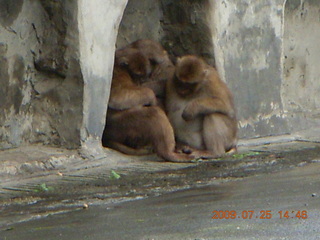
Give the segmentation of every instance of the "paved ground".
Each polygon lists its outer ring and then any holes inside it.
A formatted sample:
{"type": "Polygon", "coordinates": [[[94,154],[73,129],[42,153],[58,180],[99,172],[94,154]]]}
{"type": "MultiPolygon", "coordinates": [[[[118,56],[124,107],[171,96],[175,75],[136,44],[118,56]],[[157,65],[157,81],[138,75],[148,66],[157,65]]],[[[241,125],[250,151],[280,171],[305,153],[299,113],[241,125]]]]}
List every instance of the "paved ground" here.
{"type": "Polygon", "coordinates": [[[320,209],[319,200],[318,177],[320,158],[320,143],[318,130],[293,135],[244,141],[240,142],[240,152],[234,156],[212,161],[189,164],[181,164],[165,163],[155,156],[141,158],[129,157],[107,150],[107,157],[90,157],[82,152],[48,148],[29,147],[0,152],[0,228],[0,239],[168,239],[315,239],[317,231],[314,224],[318,224],[319,220],[316,209],[320,209]],[[239,214],[254,209],[255,219],[244,219],[240,214],[240,218],[212,220],[210,216],[214,210],[235,210],[239,214]],[[307,220],[295,215],[290,215],[288,221],[279,217],[279,210],[286,211],[309,211],[307,220]],[[260,219],[260,215],[269,210],[273,213],[272,219],[260,219]],[[269,238],[272,229],[278,235],[269,238]],[[127,200],[145,199],[137,201],[127,201],[127,200]],[[30,221],[38,218],[42,220],[30,221]],[[297,230],[300,234],[293,234],[297,230]]]}
{"type": "Polygon", "coordinates": [[[138,201],[132,201],[120,204],[113,204],[93,206],[85,210],[74,211],[62,214],[54,215],[45,218],[13,225],[1,233],[2,239],[14,240],[31,239],[36,240],[49,239],[90,239],[99,240],[112,239],[116,240],[137,239],[177,240],[184,239],[230,239],[234,240],[263,239],[314,240],[320,237],[320,202],[319,198],[320,192],[319,163],[314,163],[306,166],[285,171],[246,178],[245,180],[227,182],[199,188],[194,188],[138,201]]]}

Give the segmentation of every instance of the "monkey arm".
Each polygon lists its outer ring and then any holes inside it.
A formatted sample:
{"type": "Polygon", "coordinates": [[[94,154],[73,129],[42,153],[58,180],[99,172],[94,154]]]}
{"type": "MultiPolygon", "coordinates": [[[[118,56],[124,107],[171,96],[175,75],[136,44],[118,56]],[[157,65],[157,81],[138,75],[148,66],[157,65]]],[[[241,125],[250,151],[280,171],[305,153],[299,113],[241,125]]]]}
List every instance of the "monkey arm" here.
{"type": "Polygon", "coordinates": [[[168,57],[164,62],[160,63],[155,66],[154,67],[151,75],[150,78],[153,81],[166,81],[172,78],[174,74],[175,68],[174,66],[169,59],[168,57]]]}
{"type": "Polygon", "coordinates": [[[156,105],[157,101],[156,97],[154,93],[151,89],[144,87],[137,87],[134,86],[130,87],[120,87],[112,89],[111,90],[110,97],[108,105],[108,107],[112,109],[123,110],[132,108],[137,106],[156,105]]]}
{"type": "Polygon", "coordinates": [[[195,99],[188,103],[185,108],[182,114],[182,118],[187,121],[192,120],[199,116],[200,115],[206,115],[216,113],[220,113],[226,115],[231,118],[235,118],[235,112],[231,103],[227,103],[221,99],[220,98],[212,97],[206,97],[208,98],[203,98],[195,99]]]}
{"type": "Polygon", "coordinates": [[[164,98],[165,94],[165,91],[166,81],[148,81],[150,82],[145,82],[141,85],[144,87],[150,88],[154,92],[157,97],[159,97],[164,98]]]}

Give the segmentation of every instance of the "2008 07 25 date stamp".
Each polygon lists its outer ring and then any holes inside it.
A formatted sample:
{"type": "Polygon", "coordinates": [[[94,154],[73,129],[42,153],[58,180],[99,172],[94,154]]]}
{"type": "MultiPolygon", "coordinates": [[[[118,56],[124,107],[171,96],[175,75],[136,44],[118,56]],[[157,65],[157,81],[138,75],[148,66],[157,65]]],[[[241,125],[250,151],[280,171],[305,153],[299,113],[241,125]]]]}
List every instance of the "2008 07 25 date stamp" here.
{"type": "Polygon", "coordinates": [[[282,219],[306,219],[308,218],[308,214],[306,210],[298,210],[292,211],[288,210],[282,211],[282,210],[274,212],[275,211],[267,210],[262,210],[258,211],[252,210],[245,210],[241,211],[229,210],[216,210],[212,212],[213,214],[212,219],[271,219],[275,217],[282,219]]]}

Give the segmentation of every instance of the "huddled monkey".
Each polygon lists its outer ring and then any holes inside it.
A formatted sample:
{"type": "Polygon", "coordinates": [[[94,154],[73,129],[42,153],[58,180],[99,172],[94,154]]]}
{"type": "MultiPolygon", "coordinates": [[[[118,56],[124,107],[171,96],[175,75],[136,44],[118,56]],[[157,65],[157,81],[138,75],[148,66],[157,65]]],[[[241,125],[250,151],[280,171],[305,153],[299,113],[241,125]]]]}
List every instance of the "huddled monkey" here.
{"type": "Polygon", "coordinates": [[[151,72],[151,68],[149,60],[144,56],[143,56],[139,50],[130,48],[126,50],[126,52],[121,51],[121,52],[116,51],[115,58],[112,82],[108,107],[112,109],[121,110],[129,109],[136,106],[152,105],[156,105],[157,100],[155,94],[153,90],[147,87],[143,87],[141,84],[147,80],[151,72]]]}
{"type": "Polygon", "coordinates": [[[158,95],[164,94],[165,85],[160,86],[162,93],[157,93],[157,88],[151,88],[157,85],[145,86],[150,82],[156,83],[172,76],[174,71],[173,64],[165,61],[169,60],[165,51],[159,44],[149,40],[138,40],[138,41],[122,49],[116,51],[114,69],[111,89],[105,128],[102,139],[103,146],[110,147],[130,155],[142,155],[151,153],[153,151],[166,160],[174,162],[190,162],[194,157],[188,154],[175,152],[175,139],[173,129],[165,113],[157,101],[155,93],[158,95]],[[168,69],[171,71],[163,72],[162,69],[168,69]]]}
{"type": "Polygon", "coordinates": [[[201,58],[191,55],[187,55],[177,59],[176,67],[174,75],[167,83],[166,92],[166,109],[168,117],[174,129],[176,139],[183,151],[194,152],[198,152],[205,157],[218,157],[229,151],[236,151],[237,137],[237,125],[236,114],[233,101],[233,97],[227,86],[219,77],[215,68],[205,63],[201,58]]]}
{"type": "Polygon", "coordinates": [[[143,56],[149,60],[149,67],[151,68],[151,72],[147,80],[141,85],[149,88],[153,90],[157,97],[158,105],[164,109],[165,93],[166,84],[167,80],[172,78],[175,70],[175,66],[170,59],[167,51],[163,48],[161,44],[155,41],[147,39],[140,39],[117,51],[119,55],[120,54],[126,53],[130,49],[137,49],[143,56]]]}

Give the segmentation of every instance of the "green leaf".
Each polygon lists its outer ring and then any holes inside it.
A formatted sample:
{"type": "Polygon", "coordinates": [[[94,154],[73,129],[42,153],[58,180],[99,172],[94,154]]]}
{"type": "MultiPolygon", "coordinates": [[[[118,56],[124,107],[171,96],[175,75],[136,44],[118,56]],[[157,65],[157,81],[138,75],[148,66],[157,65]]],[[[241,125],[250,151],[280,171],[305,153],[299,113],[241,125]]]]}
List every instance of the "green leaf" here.
{"type": "Polygon", "coordinates": [[[242,158],[253,156],[258,155],[261,153],[259,152],[247,152],[249,153],[236,154],[232,155],[233,158],[240,159],[244,159],[242,158]]]}
{"type": "Polygon", "coordinates": [[[34,189],[34,192],[38,193],[39,192],[45,192],[52,191],[55,189],[52,187],[50,187],[45,184],[47,183],[43,183],[39,185],[38,185],[36,189],[34,189]]]}
{"type": "Polygon", "coordinates": [[[111,170],[111,176],[109,178],[113,180],[115,179],[119,179],[122,177],[120,175],[113,170],[111,170]]]}

